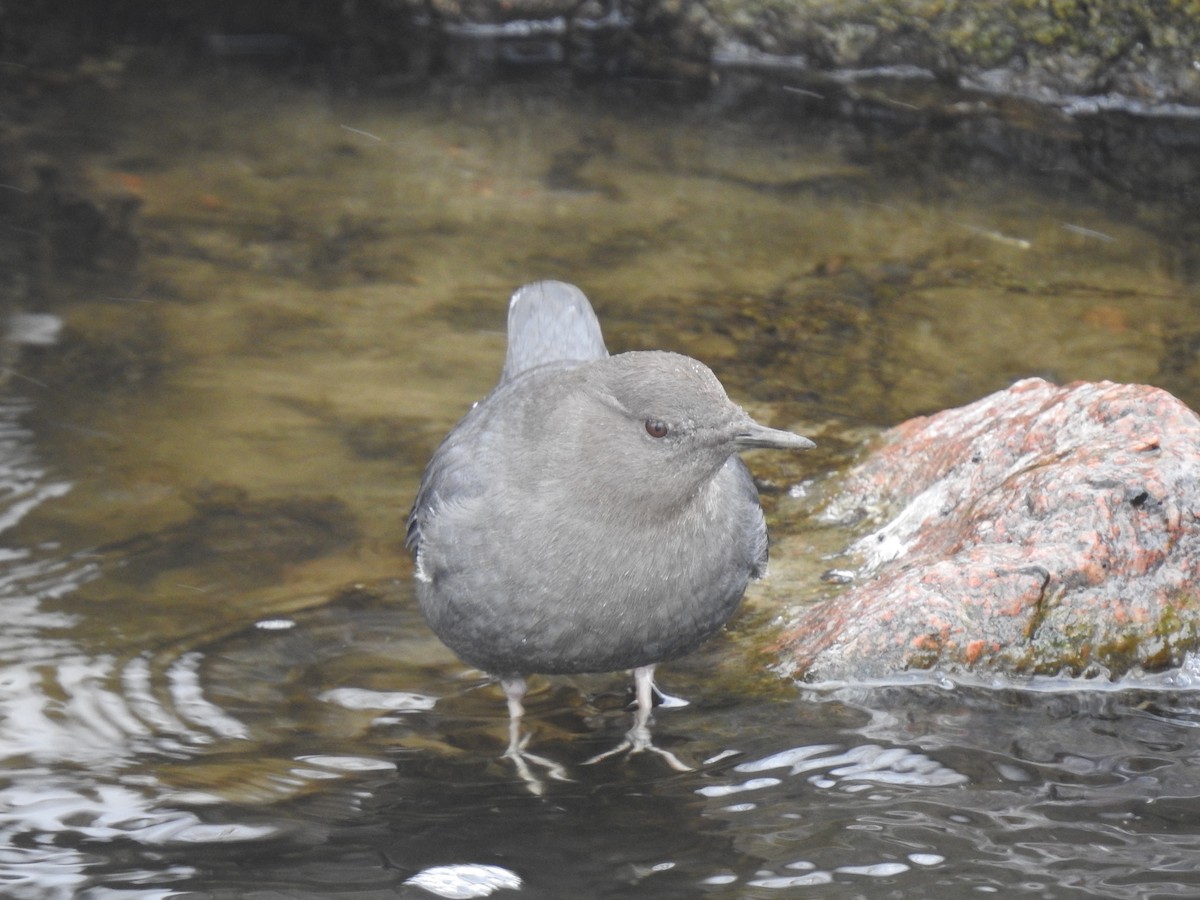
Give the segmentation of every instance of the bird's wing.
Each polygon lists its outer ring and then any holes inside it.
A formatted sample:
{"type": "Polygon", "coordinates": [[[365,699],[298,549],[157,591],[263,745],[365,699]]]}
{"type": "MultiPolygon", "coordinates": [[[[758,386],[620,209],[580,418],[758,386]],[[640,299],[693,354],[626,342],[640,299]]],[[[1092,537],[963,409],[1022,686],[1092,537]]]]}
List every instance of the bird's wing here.
{"type": "Polygon", "coordinates": [[[419,555],[423,527],[448,503],[464,501],[481,495],[485,488],[485,469],[477,459],[478,443],[469,439],[463,439],[463,432],[471,428],[478,405],[443,440],[432,457],[423,475],[407,521],[406,546],[415,556],[419,555]]]}
{"type": "Polygon", "coordinates": [[[423,476],[407,522],[406,547],[418,557],[423,529],[445,504],[467,502],[484,494],[490,467],[488,445],[495,429],[487,427],[498,407],[512,409],[500,398],[515,396],[513,382],[532,369],[556,363],[569,369],[581,362],[608,357],[598,321],[587,298],[577,286],[557,281],[540,281],[520,287],[511,298],[508,317],[508,348],[500,382],[491,394],[472,409],[444,440],[435,452],[423,476]]]}
{"type": "Polygon", "coordinates": [[[751,472],[738,455],[732,455],[726,463],[722,475],[728,478],[733,492],[727,501],[731,509],[740,510],[745,516],[743,536],[752,578],[758,579],[766,575],[768,565],[769,549],[765,517],[761,506],[757,489],[751,472]]]}
{"type": "Polygon", "coordinates": [[[520,287],[511,298],[508,316],[508,346],[500,383],[508,381],[528,370],[548,363],[585,361],[606,358],[608,354],[598,320],[584,293],[576,286],[561,281],[540,281],[520,287]]]}

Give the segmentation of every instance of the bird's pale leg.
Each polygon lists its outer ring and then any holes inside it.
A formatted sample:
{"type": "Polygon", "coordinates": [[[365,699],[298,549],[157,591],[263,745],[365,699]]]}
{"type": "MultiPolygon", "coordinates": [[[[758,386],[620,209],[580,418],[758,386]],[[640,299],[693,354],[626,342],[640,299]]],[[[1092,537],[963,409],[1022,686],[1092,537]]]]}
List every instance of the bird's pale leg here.
{"type": "Polygon", "coordinates": [[[624,739],[617,747],[588,759],[584,764],[593,764],[625,752],[632,755],[646,751],[656,754],[672,768],[681,772],[692,771],[692,767],[686,765],[673,753],[654,746],[649,725],[652,716],[653,696],[656,691],[653,679],[655,665],[650,665],[633,669],[637,702],[633,726],[627,733],[624,739]]]}
{"type": "Polygon", "coordinates": [[[503,757],[512,761],[520,777],[526,784],[531,793],[540,796],[545,792],[545,786],[541,779],[531,771],[530,764],[544,768],[550,778],[563,781],[570,780],[562,766],[544,757],[529,753],[525,749],[531,738],[532,734],[521,735],[521,723],[524,713],[523,700],[527,690],[527,685],[523,677],[501,678],[501,685],[506,696],[509,714],[509,744],[503,757]]]}

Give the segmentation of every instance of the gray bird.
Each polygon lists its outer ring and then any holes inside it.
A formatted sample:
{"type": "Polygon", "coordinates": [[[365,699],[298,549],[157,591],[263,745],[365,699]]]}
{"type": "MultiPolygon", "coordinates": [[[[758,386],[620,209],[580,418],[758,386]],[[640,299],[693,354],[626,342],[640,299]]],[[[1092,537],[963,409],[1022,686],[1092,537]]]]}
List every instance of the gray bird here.
{"type": "Polygon", "coordinates": [[[527,675],[634,670],[638,707],[636,725],[618,750],[653,750],[678,763],[649,742],[654,665],[686,655],[719,630],[733,614],[750,579],[765,575],[768,555],[767,529],[753,479],[737,452],[750,448],[803,449],[815,446],[806,438],[758,424],[732,402],[711,369],[684,355],[655,351],[608,355],[597,318],[582,290],[564,282],[544,281],[523,286],[511,297],[507,353],[499,384],[448,433],[427,466],[408,520],[407,544],[415,557],[416,592],[424,615],[436,635],[467,663],[499,677],[510,706],[510,757],[546,765],[560,778],[561,768],[525,753],[518,731],[527,675]]]}

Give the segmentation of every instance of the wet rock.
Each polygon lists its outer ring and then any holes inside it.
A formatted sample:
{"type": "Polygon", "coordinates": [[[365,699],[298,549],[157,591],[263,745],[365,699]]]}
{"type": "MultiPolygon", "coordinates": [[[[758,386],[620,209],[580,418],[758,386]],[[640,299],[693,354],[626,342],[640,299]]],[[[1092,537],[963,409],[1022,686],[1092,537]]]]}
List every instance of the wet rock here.
{"type": "Polygon", "coordinates": [[[1200,104],[1200,77],[1192,63],[1200,34],[1200,20],[1178,5],[1126,0],[1097,4],[1077,2],[991,4],[987,3],[928,4],[917,0],[794,0],[785,4],[772,0],[711,0],[712,14],[721,27],[727,63],[739,61],[738,47],[750,49],[740,57],[753,62],[755,51],[814,70],[838,73],[842,80],[868,72],[894,77],[923,72],[929,76],[1000,94],[1014,94],[1069,107],[1085,97],[1093,98],[1083,111],[1106,106],[1119,98],[1124,105],[1200,104]]]}
{"type": "Polygon", "coordinates": [[[149,0],[115,0],[102,6],[31,0],[0,16],[0,38],[11,62],[38,64],[75,59],[116,44],[181,45],[191,54],[221,63],[272,62],[293,68],[321,66],[355,84],[364,79],[379,85],[409,84],[442,70],[485,81],[499,72],[564,66],[581,77],[632,75],[704,87],[716,73],[738,68],[791,69],[827,76],[826,85],[861,81],[864,75],[889,80],[936,80],[999,95],[1016,95],[1083,113],[1112,108],[1152,110],[1200,103],[1200,73],[1194,64],[1200,29],[1194,1],[1118,0],[1097,4],[1080,0],[938,3],[913,0],[510,0],[368,0],[341,4],[275,3],[217,0],[186,9],[149,0]]]}
{"type": "Polygon", "coordinates": [[[858,585],[803,610],[786,631],[784,652],[795,675],[813,679],[879,676],[911,668],[1016,673],[1080,673],[1099,668],[1113,674],[1178,666],[1185,652],[1200,649],[1200,418],[1170,394],[1152,386],[1084,382],[1062,387],[1031,378],[970,405],[906,422],[884,433],[882,446],[848,473],[826,515],[849,522],[870,514],[888,521],[852,548],[865,561],[858,585]]]}

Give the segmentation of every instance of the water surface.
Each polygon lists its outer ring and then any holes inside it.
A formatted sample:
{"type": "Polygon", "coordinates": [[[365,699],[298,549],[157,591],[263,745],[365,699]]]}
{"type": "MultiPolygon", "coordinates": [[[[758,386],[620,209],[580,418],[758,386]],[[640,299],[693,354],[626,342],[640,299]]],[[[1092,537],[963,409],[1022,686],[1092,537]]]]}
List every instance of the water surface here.
{"type": "Polygon", "coordinates": [[[811,583],[852,536],[809,521],[824,480],[880,426],[979,397],[1022,376],[1155,382],[1200,406],[1197,267],[1175,204],[1053,169],[1025,172],[983,153],[949,158],[933,138],[805,117],[785,105],[679,107],[623,89],[609,95],[529,82],[358,98],[237,71],[189,77],[130,72],[104,100],[77,107],[63,142],[82,158],[91,190],[141,200],[134,275],[57,274],[61,292],[33,304],[66,323],[58,344],[17,348],[0,408],[0,596],[6,624],[0,649],[0,889],[11,897],[777,896],[958,898],[976,893],[1054,897],[1192,897],[1200,888],[1197,676],[1173,672],[1116,686],[1048,681],[1019,685],[938,680],[797,688],[778,679],[763,648],[789,583],[811,583]],[[494,381],[502,361],[504,305],[514,286],[544,276],[579,282],[594,300],[612,350],[665,347],[705,359],[755,415],[814,436],[823,449],[796,459],[755,458],[777,543],[776,580],[720,638],[660,676],[691,705],[658,713],[656,740],[696,768],[679,774],[652,756],[582,765],[619,741],[628,723],[624,676],[537,680],[529,703],[534,750],[564,764],[572,778],[533,793],[502,758],[506,712],[499,690],[454,660],[423,626],[413,600],[402,526],[421,468],[443,433],[494,381]]]}

